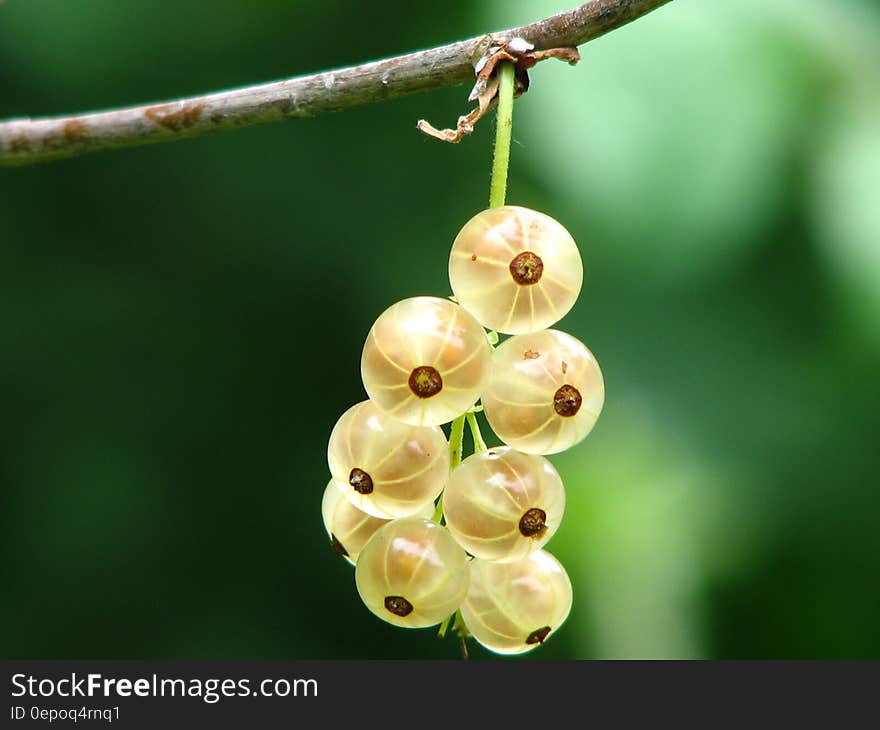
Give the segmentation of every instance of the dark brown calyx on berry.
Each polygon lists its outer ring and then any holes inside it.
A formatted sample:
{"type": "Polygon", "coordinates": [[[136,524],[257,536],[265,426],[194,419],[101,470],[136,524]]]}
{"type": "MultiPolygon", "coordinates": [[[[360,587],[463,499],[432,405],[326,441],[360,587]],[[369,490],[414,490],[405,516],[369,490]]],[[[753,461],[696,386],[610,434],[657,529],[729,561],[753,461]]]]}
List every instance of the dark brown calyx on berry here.
{"type": "Polygon", "coordinates": [[[565,384],[558,389],[554,395],[553,403],[555,412],[562,417],[570,417],[576,415],[580,408],[582,403],[582,397],[578,390],[569,384],[565,384]]]}
{"type": "Polygon", "coordinates": [[[412,370],[408,382],[409,388],[417,397],[425,399],[435,395],[441,391],[443,387],[443,382],[440,374],[434,367],[422,365],[417,367],[412,370]]]}
{"type": "Polygon", "coordinates": [[[546,528],[546,512],[539,508],[531,508],[524,513],[519,522],[519,530],[522,535],[526,537],[535,537],[540,535],[546,528]]]}
{"type": "Polygon", "coordinates": [[[349,484],[359,493],[364,495],[372,493],[374,487],[372,479],[368,473],[358,468],[353,468],[350,473],[349,478],[349,484]]]}
{"type": "Polygon", "coordinates": [[[343,557],[347,557],[350,555],[346,549],[334,534],[331,534],[331,546],[334,552],[338,555],[343,557]]]}
{"type": "Polygon", "coordinates": [[[526,644],[531,645],[539,643],[543,644],[551,630],[551,626],[545,626],[530,633],[526,640],[526,644]]]}
{"type": "Polygon", "coordinates": [[[409,615],[413,610],[413,606],[408,600],[401,596],[385,596],[384,603],[386,609],[393,614],[402,617],[409,615]]]}
{"type": "Polygon", "coordinates": [[[537,283],[541,278],[544,266],[541,258],[531,251],[525,251],[513,258],[509,265],[511,275],[515,282],[521,285],[532,285],[537,283]]]}

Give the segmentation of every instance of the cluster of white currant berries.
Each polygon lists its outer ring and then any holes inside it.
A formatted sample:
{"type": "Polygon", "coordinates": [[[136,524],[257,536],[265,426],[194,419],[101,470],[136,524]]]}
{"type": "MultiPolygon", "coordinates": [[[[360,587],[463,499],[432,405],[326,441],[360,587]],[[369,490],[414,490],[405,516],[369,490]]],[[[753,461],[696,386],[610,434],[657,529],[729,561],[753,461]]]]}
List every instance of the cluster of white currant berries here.
{"type": "Polygon", "coordinates": [[[328,457],[332,478],[323,496],[323,521],[335,550],[355,566],[356,587],[365,605],[380,618],[400,627],[419,628],[444,623],[455,613],[457,626],[493,652],[514,654],[527,651],[544,642],[567,618],[572,600],[571,583],[562,565],[542,548],[559,528],[565,505],[565,491],[558,473],[544,455],[560,452],[581,441],[593,427],[604,403],[604,384],[599,366],[590,351],[575,337],[549,328],[571,309],[581,289],[583,270],[577,245],[563,226],[543,213],[516,206],[501,206],[478,213],[464,226],[453,243],[448,272],[454,298],[417,297],[398,302],[382,313],[371,329],[362,352],[361,372],[369,399],[352,407],[337,421],[329,440],[328,457]],[[474,415],[480,408],[504,446],[486,449],[474,415]],[[476,453],[461,461],[462,429],[466,419],[473,431],[476,453]],[[439,426],[453,421],[449,444],[439,426]],[[498,332],[512,335],[494,349],[498,332]]]}

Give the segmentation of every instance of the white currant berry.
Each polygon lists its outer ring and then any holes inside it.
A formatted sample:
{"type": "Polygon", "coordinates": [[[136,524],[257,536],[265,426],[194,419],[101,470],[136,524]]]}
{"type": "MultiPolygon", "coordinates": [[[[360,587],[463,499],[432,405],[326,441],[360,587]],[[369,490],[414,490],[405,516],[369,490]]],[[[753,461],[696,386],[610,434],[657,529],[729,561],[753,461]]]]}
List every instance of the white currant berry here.
{"type": "Polygon", "coordinates": [[[391,522],[379,529],[361,550],[355,571],[357,589],[365,605],[378,617],[395,625],[408,628],[422,628],[440,623],[458,609],[467,591],[469,580],[469,568],[465,552],[455,541],[446,528],[430,520],[415,518],[406,518],[391,522]]]}
{"type": "Polygon", "coordinates": [[[592,429],[604,405],[604,382],[600,368],[591,352],[576,338],[557,330],[545,330],[540,332],[514,336],[502,343],[494,352],[489,383],[482,396],[485,415],[494,432],[505,443],[522,452],[533,454],[550,454],[560,452],[580,442],[592,429]]]}
{"type": "MultiPolygon", "coordinates": [[[[322,514],[325,528],[330,539],[333,550],[355,566],[360,551],[372,535],[389,521],[372,516],[360,510],[351,503],[343,493],[344,487],[340,487],[331,479],[325,489],[322,501],[322,514]]],[[[428,518],[434,513],[434,502],[429,502],[415,514],[419,517],[428,518]]]]}
{"type": "Polygon", "coordinates": [[[507,447],[499,447],[471,455],[454,469],[443,495],[443,508],[447,527],[455,538],[469,553],[482,560],[507,562],[521,559],[546,544],[560,526],[565,506],[565,493],[562,481],[553,465],[544,457],[524,454],[507,447]]]}
{"type": "Polygon", "coordinates": [[[569,615],[572,602],[572,587],[566,571],[556,558],[544,550],[539,550],[518,561],[507,563],[488,562],[476,559],[470,562],[471,576],[469,591],[461,607],[462,616],[469,631],[480,644],[494,652],[504,654],[517,654],[529,651],[541,644],[560,627],[569,615]]]}
{"type": "Polygon", "coordinates": [[[328,447],[328,462],[333,479],[346,498],[357,508],[375,517],[391,519],[413,515],[437,498],[447,482],[450,465],[448,445],[442,430],[435,426],[412,426],[386,414],[370,401],[364,401],[352,407],[341,416],[331,434],[328,447]]]}
{"type": "Polygon", "coordinates": [[[452,420],[472,406],[477,400],[486,383],[491,355],[491,350],[483,328],[469,313],[451,301],[434,297],[415,297],[395,303],[379,317],[370,331],[363,350],[361,367],[364,386],[371,399],[382,409],[399,420],[416,425],[438,425],[452,420]]]}
{"type": "Polygon", "coordinates": [[[517,334],[537,331],[550,326],[562,318],[573,306],[582,287],[583,269],[580,254],[573,238],[560,223],[543,213],[518,206],[501,206],[482,211],[465,224],[453,243],[449,264],[450,283],[457,300],[484,325],[499,332],[517,334]]]}

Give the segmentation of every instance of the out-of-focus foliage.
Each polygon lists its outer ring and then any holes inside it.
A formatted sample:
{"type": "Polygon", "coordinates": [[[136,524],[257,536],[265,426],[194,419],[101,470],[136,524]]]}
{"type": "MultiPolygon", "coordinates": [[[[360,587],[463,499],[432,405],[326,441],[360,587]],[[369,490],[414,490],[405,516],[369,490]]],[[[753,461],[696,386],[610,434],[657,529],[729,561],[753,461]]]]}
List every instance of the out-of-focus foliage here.
{"type": "MultiPolygon", "coordinates": [[[[711,3],[677,0],[649,16],[585,46],[580,67],[544,62],[532,72],[533,87],[516,105],[509,201],[544,210],[564,222],[579,242],[585,262],[585,292],[560,326],[591,346],[606,373],[606,409],[587,441],[553,460],[567,484],[569,512],[548,548],[569,567],[576,594],[567,626],[533,657],[861,657],[880,655],[880,499],[878,495],[880,394],[880,9],[866,0],[711,3]]],[[[492,123],[455,148],[418,136],[415,119],[450,125],[466,107],[463,87],[302,121],[0,173],[0,568],[6,599],[0,608],[0,655],[23,657],[454,657],[457,645],[381,624],[358,602],[351,569],[328,550],[320,519],[327,437],[338,415],[363,396],[358,367],[361,343],[373,319],[396,298],[447,293],[446,256],[457,229],[486,202],[492,123]]],[[[564,1],[456,3],[444,10],[409,4],[238,2],[8,0],[0,6],[0,117],[49,114],[187,95],[359,61],[526,22],[567,7],[564,1]]]]}

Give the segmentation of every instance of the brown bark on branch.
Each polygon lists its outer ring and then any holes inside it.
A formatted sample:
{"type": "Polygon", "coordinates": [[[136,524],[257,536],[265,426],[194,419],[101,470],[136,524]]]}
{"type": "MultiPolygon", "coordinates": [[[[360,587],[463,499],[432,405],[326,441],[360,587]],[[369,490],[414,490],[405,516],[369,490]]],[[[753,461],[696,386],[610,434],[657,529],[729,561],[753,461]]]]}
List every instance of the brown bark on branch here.
{"type": "Polygon", "coordinates": [[[540,49],[577,46],[648,13],[670,0],[593,0],[578,7],[528,25],[435,48],[361,65],[169,102],[73,116],[38,119],[17,119],[0,122],[0,165],[29,164],[104,150],[180,139],[216,131],[298,117],[309,117],[417,92],[475,81],[473,65],[494,41],[522,37],[540,49]]]}

